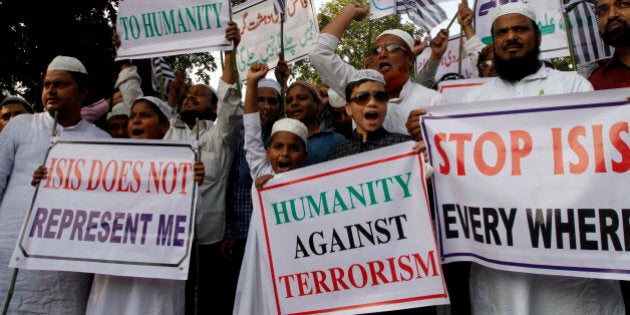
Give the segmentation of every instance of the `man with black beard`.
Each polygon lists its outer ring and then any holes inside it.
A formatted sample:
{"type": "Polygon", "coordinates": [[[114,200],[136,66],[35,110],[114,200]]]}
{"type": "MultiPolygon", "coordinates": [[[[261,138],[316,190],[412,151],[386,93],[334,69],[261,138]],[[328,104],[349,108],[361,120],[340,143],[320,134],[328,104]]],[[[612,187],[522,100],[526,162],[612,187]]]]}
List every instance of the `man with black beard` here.
{"type": "Polygon", "coordinates": [[[535,21],[535,14],[529,6],[521,3],[510,3],[496,7],[491,31],[494,44],[494,61],[498,77],[466,95],[464,101],[491,100],[541,95],[571,93],[585,91],[592,91],[590,83],[573,72],[563,72],[545,67],[539,57],[541,39],[541,32],[535,21]]]}
{"type": "MultiPolygon", "coordinates": [[[[472,314],[624,314],[624,307],[618,281],[597,279],[532,274],[497,270],[473,263],[470,272],[470,289],[472,314]]],[[[591,84],[575,72],[564,72],[546,68],[539,58],[539,48],[541,41],[541,33],[536,23],[534,11],[526,4],[520,2],[501,5],[494,10],[493,21],[491,31],[494,43],[494,59],[498,77],[466,95],[465,101],[477,101],[507,99],[540,95],[574,93],[593,90],[591,84]]]]}
{"type": "Polygon", "coordinates": [[[615,47],[615,52],[612,58],[606,63],[597,69],[589,78],[595,90],[630,87],[630,0],[598,0],[595,10],[598,20],[599,30],[604,42],[608,45],[615,47]]]}

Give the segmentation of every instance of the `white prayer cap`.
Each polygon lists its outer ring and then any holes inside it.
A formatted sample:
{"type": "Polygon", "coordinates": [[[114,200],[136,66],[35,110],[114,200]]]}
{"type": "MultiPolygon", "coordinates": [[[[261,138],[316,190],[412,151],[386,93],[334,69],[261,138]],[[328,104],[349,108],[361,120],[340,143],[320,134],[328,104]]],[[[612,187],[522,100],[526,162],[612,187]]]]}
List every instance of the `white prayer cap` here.
{"type": "Polygon", "coordinates": [[[383,84],[384,85],[386,85],[383,75],[379,72],[373,69],[362,69],[353,73],[346,85],[347,86],[352,83],[359,82],[357,81],[367,80],[379,82],[383,84]]]}
{"type": "Polygon", "coordinates": [[[388,35],[387,34],[396,36],[400,38],[408,45],[408,49],[412,49],[413,48],[414,40],[412,36],[408,33],[402,30],[396,29],[390,29],[384,31],[379,35],[377,36],[376,40],[377,40],[384,35],[388,35]]]}
{"type": "Polygon", "coordinates": [[[113,106],[111,111],[107,113],[106,119],[107,121],[111,118],[117,116],[124,116],[128,118],[129,118],[129,114],[125,109],[124,104],[121,102],[113,106]]]}
{"type": "Polygon", "coordinates": [[[492,24],[499,17],[504,15],[511,14],[519,14],[523,15],[527,17],[535,22],[536,18],[534,10],[530,6],[525,3],[520,2],[507,3],[509,4],[499,5],[493,12],[492,24]]]}
{"type": "Polygon", "coordinates": [[[48,66],[47,71],[62,70],[66,71],[82,73],[88,75],[87,71],[84,65],[77,58],[65,56],[56,56],[51,62],[48,66]]]}
{"type": "Polygon", "coordinates": [[[172,117],[172,109],[167,103],[160,99],[156,97],[150,96],[146,96],[138,98],[134,101],[132,107],[139,101],[143,100],[155,105],[169,121],[172,117]]]}
{"type": "Polygon", "coordinates": [[[0,108],[7,104],[11,104],[18,103],[22,104],[23,106],[28,112],[33,113],[32,105],[25,99],[19,96],[6,96],[8,97],[4,98],[0,104],[0,108]]]}
{"type": "Polygon", "coordinates": [[[338,93],[331,89],[328,90],[329,103],[331,107],[338,108],[345,107],[346,103],[345,99],[340,95],[338,93]]]}
{"type": "Polygon", "coordinates": [[[284,131],[292,133],[298,136],[304,143],[306,146],[308,135],[308,129],[303,123],[298,120],[291,118],[283,118],[276,121],[273,125],[271,133],[271,138],[276,133],[280,131],[284,131]]]}
{"type": "Polygon", "coordinates": [[[264,79],[259,80],[258,84],[258,88],[271,88],[277,91],[278,94],[281,94],[281,88],[279,84],[276,80],[266,78],[262,78],[264,79]]]}

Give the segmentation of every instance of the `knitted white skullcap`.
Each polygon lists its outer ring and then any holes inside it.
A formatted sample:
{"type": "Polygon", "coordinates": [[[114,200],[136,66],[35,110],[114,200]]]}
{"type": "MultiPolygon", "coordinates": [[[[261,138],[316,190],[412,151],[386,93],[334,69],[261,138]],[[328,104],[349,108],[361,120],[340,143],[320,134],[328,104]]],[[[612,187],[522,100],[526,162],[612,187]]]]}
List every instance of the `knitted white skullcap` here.
{"type": "Polygon", "coordinates": [[[367,80],[379,82],[383,84],[384,85],[386,85],[383,75],[379,72],[373,69],[362,69],[353,73],[348,82],[346,86],[352,83],[364,80],[367,80]]]}
{"type": "Polygon", "coordinates": [[[88,75],[87,71],[84,65],[77,58],[65,56],[56,56],[51,62],[48,66],[47,71],[62,70],[66,71],[82,73],[88,75]]]}
{"type": "Polygon", "coordinates": [[[278,94],[281,94],[281,88],[279,84],[276,80],[266,78],[262,78],[264,79],[259,80],[258,84],[258,88],[271,88],[277,91],[278,94]]]}
{"type": "Polygon", "coordinates": [[[390,29],[384,31],[380,34],[377,36],[376,40],[377,40],[384,35],[388,35],[387,34],[396,36],[402,39],[407,45],[407,47],[410,51],[413,47],[414,40],[412,36],[408,33],[402,30],[396,29],[390,29]]]}
{"type": "Polygon", "coordinates": [[[292,133],[298,136],[304,143],[306,146],[308,135],[308,129],[303,123],[298,120],[290,118],[283,118],[278,120],[274,123],[272,128],[271,137],[276,133],[280,131],[284,131],[292,133]]]}
{"type": "Polygon", "coordinates": [[[129,118],[129,114],[125,109],[124,104],[121,102],[113,106],[111,112],[108,112],[106,118],[107,122],[110,118],[117,116],[125,116],[128,118],[129,118]]]}
{"type": "Polygon", "coordinates": [[[28,112],[33,113],[32,105],[25,99],[19,96],[6,96],[8,97],[4,98],[0,104],[0,108],[5,105],[7,104],[11,104],[18,103],[22,104],[23,106],[28,112]]]}
{"type": "Polygon", "coordinates": [[[338,108],[345,107],[346,103],[345,99],[332,89],[329,89],[328,91],[329,103],[331,107],[338,108]]]}
{"type": "Polygon", "coordinates": [[[528,5],[524,3],[520,2],[507,3],[509,4],[500,5],[494,9],[493,13],[492,24],[499,17],[509,14],[520,14],[525,16],[534,21],[536,21],[535,11],[528,5]]]}
{"type": "Polygon", "coordinates": [[[165,117],[169,120],[172,118],[172,109],[167,103],[160,99],[156,97],[150,96],[145,96],[139,98],[134,101],[132,107],[139,101],[143,100],[153,104],[158,107],[159,110],[163,113],[165,117]]]}

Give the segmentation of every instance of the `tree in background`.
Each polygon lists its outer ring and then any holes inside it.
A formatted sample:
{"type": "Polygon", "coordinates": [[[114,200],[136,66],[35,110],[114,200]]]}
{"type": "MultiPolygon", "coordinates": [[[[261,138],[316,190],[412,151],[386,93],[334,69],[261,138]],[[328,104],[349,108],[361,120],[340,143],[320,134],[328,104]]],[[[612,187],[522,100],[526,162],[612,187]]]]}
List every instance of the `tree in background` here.
{"type": "MultiPolygon", "coordinates": [[[[35,104],[36,109],[41,110],[41,83],[48,63],[57,55],[66,55],[78,57],[85,65],[92,79],[88,102],[111,96],[118,69],[114,62],[116,49],[111,45],[118,0],[80,0],[46,1],[0,0],[0,37],[4,46],[0,53],[0,98],[10,94],[18,94],[35,104]]],[[[215,70],[217,66],[212,55],[208,53],[192,54],[167,57],[167,62],[174,71],[183,68],[191,71],[195,68],[195,73],[205,84],[210,82],[209,72],[215,70]]],[[[148,60],[133,61],[141,65],[141,77],[150,85],[150,68],[148,60]]]]}
{"type": "Polygon", "coordinates": [[[89,0],[41,1],[1,0],[0,5],[0,19],[3,23],[0,33],[4,46],[0,54],[0,90],[5,94],[20,94],[41,108],[40,102],[41,82],[48,63],[57,55],[69,55],[80,58],[89,70],[93,82],[91,90],[91,101],[99,98],[111,89],[114,50],[111,44],[112,27],[109,19],[114,11],[113,2],[108,0],[89,0]],[[16,89],[18,82],[22,88],[16,89]]]}
{"type": "MultiPolygon", "coordinates": [[[[365,19],[359,22],[353,22],[346,31],[335,52],[344,60],[358,69],[364,68],[364,59],[371,54],[371,46],[376,36],[386,29],[398,28],[408,32],[414,35],[421,35],[421,29],[414,29],[413,24],[402,24],[400,15],[392,15],[374,20],[365,19]]],[[[317,16],[320,30],[331,21],[333,17],[340,13],[347,4],[358,2],[354,0],[333,0],[322,5],[321,12],[317,16]]],[[[313,68],[308,60],[303,60],[296,63],[292,68],[292,72],[296,80],[304,80],[317,84],[321,84],[321,79],[313,68]]],[[[359,2],[364,5],[369,5],[367,0],[360,0],[359,2]]]]}

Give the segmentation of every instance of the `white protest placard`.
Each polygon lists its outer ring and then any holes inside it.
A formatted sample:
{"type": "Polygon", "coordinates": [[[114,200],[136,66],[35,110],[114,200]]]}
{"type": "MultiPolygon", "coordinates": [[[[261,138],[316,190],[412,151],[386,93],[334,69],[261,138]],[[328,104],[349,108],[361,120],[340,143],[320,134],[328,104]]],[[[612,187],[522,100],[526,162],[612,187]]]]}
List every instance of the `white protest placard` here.
{"type": "MultiPolygon", "coordinates": [[[[437,81],[443,76],[448,73],[453,73],[457,74],[459,70],[459,51],[460,45],[459,36],[454,36],[449,38],[447,49],[440,60],[440,64],[436,73],[435,80],[437,81]]],[[[430,58],[431,52],[430,46],[427,46],[423,52],[416,57],[416,70],[417,72],[421,71],[430,58]]],[[[465,78],[470,78],[472,74],[472,67],[477,65],[471,65],[470,60],[463,52],[462,57],[461,75],[465,78]]]]}
{"type": "Polygon", "coordinates": [[[251,225],[257,228],[257,245],[261,254],[243,263],[264,265],[262,269],[251,273],[250,276],[267,275],[268,287],[259,288],[267,292],[274,307],[273,313],[291,314],[322,313],[363,313],[449,303],[435,242],[426,192],[422,156],[412,151],[412,141],[276,175],[261,191],[254,190],[254,212],[251,225]]]}
{"type": "Polygon", "coordinates": [[[215,0],[210,1],[204,0],[124,0],[119,3],[116,31],[121,44],[117,51],[117,59],[137,59],[173,55],[231,49],[231,43],[225,39],[225,30],[231,15],[231,5],[229,1],[215,0]]]}
{"type": "Polygon", "coordinates": [[[461,103],[463,100],[465,95],[475,88],[482,86],[495,78],[473,78],[469,79],[455,80],[451,80],[443,81],[438,83],[438,90],[446,99],[446,104],[461,103]]]}
{"type": "Polygon", "coordinates": [[[370,10],[369,15],[370,19],[375,19],[389,15],[396,14],[396,0],[370,0],[370,10]]]}
{"type": "Polygon", "coordinates": [[[421,119],[434,173],[434,189],[441,254],[446,262],[468,260],[501,270],[557,275],[630,280],[630,206],[628,199],[630,164],[629,102],[630,88],[566,95],[533,97],[487,102],[461,104],[432,108],[430,113],[421,119]]]}
{"type": "Polygon", "coordinates": [[[542,58],[553,58],[566,56],[570,55],[563,15],[561,9],[561,1],[537,0],[477,0],[474,7],[475,15],[475,27],[476,35],[486,44],[492,43],[491,29],[492,23],[493,11],[499,6],[514,2],[526,2],[534,11],[536,15],[536,22],[541,30],[542,40],[540,48],[542,58]]]}
{"type": "Polygon", "coordinates": [[[49,150],[45,164],[48,170],[47,178],[40,183],[20,234],[10,265],[18,268],[82,272],[114,275],[185,280],[187,276],[193,233],[197,188],[193,180],[193,162],[196,156],[190,144],[179,142],[155,141],[59,141],[49,150]]]}
{"type": "MultiPolygon", "coordinates": [[[[241,81],[246,79],[247,71],[251,65],[260,62],[268,64],[271,69],[278,64],[281,46],[280,35],[281,22],[280,15],[274,9],[272,0],[254,0],[246,2],[234,7],[233,20],[237,23],[241,33],[241,41],[237,49],[236,62],[241,81]]],[[[286,2],[286,20],[284,24],[284,57],[287,62],[294,62],[306,57],[319,33],[317,18],[311,0],[291,0],[286,2]]]]}

